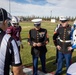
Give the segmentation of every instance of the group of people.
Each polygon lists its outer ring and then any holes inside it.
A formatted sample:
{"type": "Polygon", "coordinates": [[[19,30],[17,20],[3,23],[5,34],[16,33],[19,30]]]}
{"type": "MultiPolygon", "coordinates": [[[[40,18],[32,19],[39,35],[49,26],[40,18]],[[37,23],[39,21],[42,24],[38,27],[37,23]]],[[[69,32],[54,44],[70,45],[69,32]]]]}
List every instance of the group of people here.
{"type": "MultiPolygon", "coordinates": [[[[13,16],[11,22],[10,21],[11,18],[9,18],[8,13],[5,9],[1,8],[0,9],[0,75],[9,75],[10,64],[12,68],[13,75],[23,75],[22,64],[20,53],[20,47],[21,45],[23,49],[23,46],[21,42],[22,41],[21,38],[20,34],[21,30],[22,30],[20,24],[19,26],[19,21],[17,17],[13,16]]],[[[72,28],[70,24],[69,26],[68,19],[66,17],[62,16],[58,19],[60,20],[60,24],[58,24],[54,32],[53,39],[53,41],[56,47],[57,55],[57,69],[55,75],[61,75],[62,71],[62,67],[63,59],[65,59],[66,63],[66,69],[68,69],[71,64],[72,54],[74,48],[76,48],[76,39],[72,37],[75,37],[76,35],[74,34],[73,33],[76,27],[74,25],[72,28]]],[[[38,75],[38,58],[40,57],[42,68],[42,72],[47,73],[46,68],[46,54],[47,50],[46,46],[49,42],[49,38],[48,35],[47,30],[41,27],[41,23],[42,19],[33,19],[32,22],[34,22],[34,26],[35,26],[33,29],[29,30],[28,39],[28,43],[31,47],[31,51],[33,63],[33,75],[38,75]]]]}
{"type": "MultiPolygon", "coordinates": [[[[57,69],[55,75],[61,75],[62,71],[63,58],[64,60],[65,58],[66,64],[66,69],[68,69],[71,64],[72,54],[73,51],[76,47],[76,35],[74,31],[75,30],[75,26],[76,22],[73,27],[68,23],[68,18],[64,16],[60,16],[59,21],[60,19],[60,25],[59,23],[55,29],[53,37],[53,41],[56,47],[57,55],[56,64],[57,62],[57,69]]],[[[42,19],[34,19],[31,21],[35,23],[34,24],[35,28],[34,28],[29,31],[28,44],[32,45],[31,46],[31,51],[33,62],[33,75],[38,75],[38,58],[39,56],[41,61],[42,67],[42,71],[45,73],[47,73],[45,65],[46,63],[45,64],[46,58],[46,54],[47,50],[46,48],[46,44],[48,44],[49,40],[48,33],[47,35],[47,30],[42,28],[41,27],[41,23],[42,19]]]]}

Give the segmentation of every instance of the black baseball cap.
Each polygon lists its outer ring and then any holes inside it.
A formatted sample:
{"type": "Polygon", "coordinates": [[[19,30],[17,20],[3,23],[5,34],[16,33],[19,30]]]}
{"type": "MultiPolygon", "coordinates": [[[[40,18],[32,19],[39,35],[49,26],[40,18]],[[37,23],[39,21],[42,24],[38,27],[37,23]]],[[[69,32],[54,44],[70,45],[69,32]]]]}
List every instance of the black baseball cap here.
{"type": "Polygon", "coordinates": [[[1,8],[0,9],[0,21],[5,21],[6,19],[10,19],[8,15],[8,13],[5,9],[1,8]]]}

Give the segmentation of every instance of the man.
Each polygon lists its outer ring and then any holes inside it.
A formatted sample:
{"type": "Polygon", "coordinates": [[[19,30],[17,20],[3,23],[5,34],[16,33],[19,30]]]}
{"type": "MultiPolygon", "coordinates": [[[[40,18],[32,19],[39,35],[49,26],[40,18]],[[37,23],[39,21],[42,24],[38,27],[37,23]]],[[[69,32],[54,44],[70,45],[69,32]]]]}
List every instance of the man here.
{"type": "Polygon", "coordinates": [[[41,62],[42,66],[42,70],[45,74],[46,72],[45,64],[46,60],[46,54],[47,50],[46,45],[49,41],[48,35],[47,34],[47,30],[43,28],[41,28],[41,23],[42,19],[34,19],[31,21],[35,23],[34,24],[35,28],[34,28],[29,31],[28,44],[32,45],[31,46],[31,51],[33,62],[33,75],[38,75],[38,71],[37,73],[38,69],[38,57],[40,57],[41,62]]]}
{"type": "Polygon", "coordinates": [[[10,35],[6,34],[6,32],[5,32],[8,26],[8,20],[9,22],[7,12],[5,9],[1,8],[0,9],[0,75],[9,75],[10,64],[11,65],[13,66],[13,71],[14,75],[23,75],[22,68],[22,64],[20,56],[18,49],[18,47],[15,41],[10,35]]]}
{"type": "Polygon", "coordinates": [[[55,75],[61,75],[62,69],[63,58],[65,58],[66,64],[66,66],[67,70],[70,65],[71,57],[71,50],[69,50],[69,47],[71,47],[71,38],[70,40],[71,27],[68,23],[68,19],[66,17],[62,16],[60,18],[60,22],[61,26],[57,29],[56,35],[58,35],[58,40],[56,46],[58,50],[58,58],[57,69],[55,75]]]}
{"type": "Polygon", "coordinates": [[[20,52],[20,44],[23,49],[23,46],[20,33],[21,33],[22,29],[20,25],[19,26],[19,21],[17,17],[15,16],[13,16],[12,19],[11,23],[12,25],[8,27],[6,32],[12,36],[16,41],[18,45],[18,46],[20,52]]]}

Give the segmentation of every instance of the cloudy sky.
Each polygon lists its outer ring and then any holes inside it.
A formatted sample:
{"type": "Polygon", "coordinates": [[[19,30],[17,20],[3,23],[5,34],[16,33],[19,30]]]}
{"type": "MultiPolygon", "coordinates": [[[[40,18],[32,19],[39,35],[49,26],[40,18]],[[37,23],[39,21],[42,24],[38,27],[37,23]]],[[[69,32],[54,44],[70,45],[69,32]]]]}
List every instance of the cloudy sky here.
{"type": "Polygon", "coordinates": [[[10,11],[12,15],[17,16],[33,16],[33,15],[42,17],[43,16],[55,16],[53,17],[58,16],[71,16],[75,17],[76,15],[76,0],[7,0],[0,0],[0,7],[1,7],[5,8],[9,13],[10,11]],[[10,1],[10,4],[9,3],[9,1],[10,1]],[[10,5],[10,8],[9,6],[9,5],[10,5]]]}

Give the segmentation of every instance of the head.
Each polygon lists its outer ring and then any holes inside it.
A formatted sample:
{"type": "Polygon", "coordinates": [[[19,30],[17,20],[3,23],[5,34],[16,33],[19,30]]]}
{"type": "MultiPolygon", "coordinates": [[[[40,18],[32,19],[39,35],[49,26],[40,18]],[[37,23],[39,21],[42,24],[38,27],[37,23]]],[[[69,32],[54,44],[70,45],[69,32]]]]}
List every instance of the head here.
{"type": "Polygon", "coordinates": [[[12,18],[11,24],[12,22],[12,26],[19,26],[19,21],[18,17],[14,16],[12,18]]]}
{"type": "Polygon", "coordinates": [[[62,26],[65,27],[68,25],[68,21],[67,17],[63,16],[59,16],[61,17],[59,19],[62,26]]]}
{"type": "Polygon", "coordinates": [[[8,13],[5,9],[1,8],[0,9],[0,28],[5,31],[7,30],[5,29],[7,29],[10,18],[8,15],[8,13]]]}
{"type": "Polygon", "coordinates": [[[41,25],[41,23],[42,19],[34,19],[31,21],[35,23],[34,24],[35,28],[40,29],[41,25]]]}

